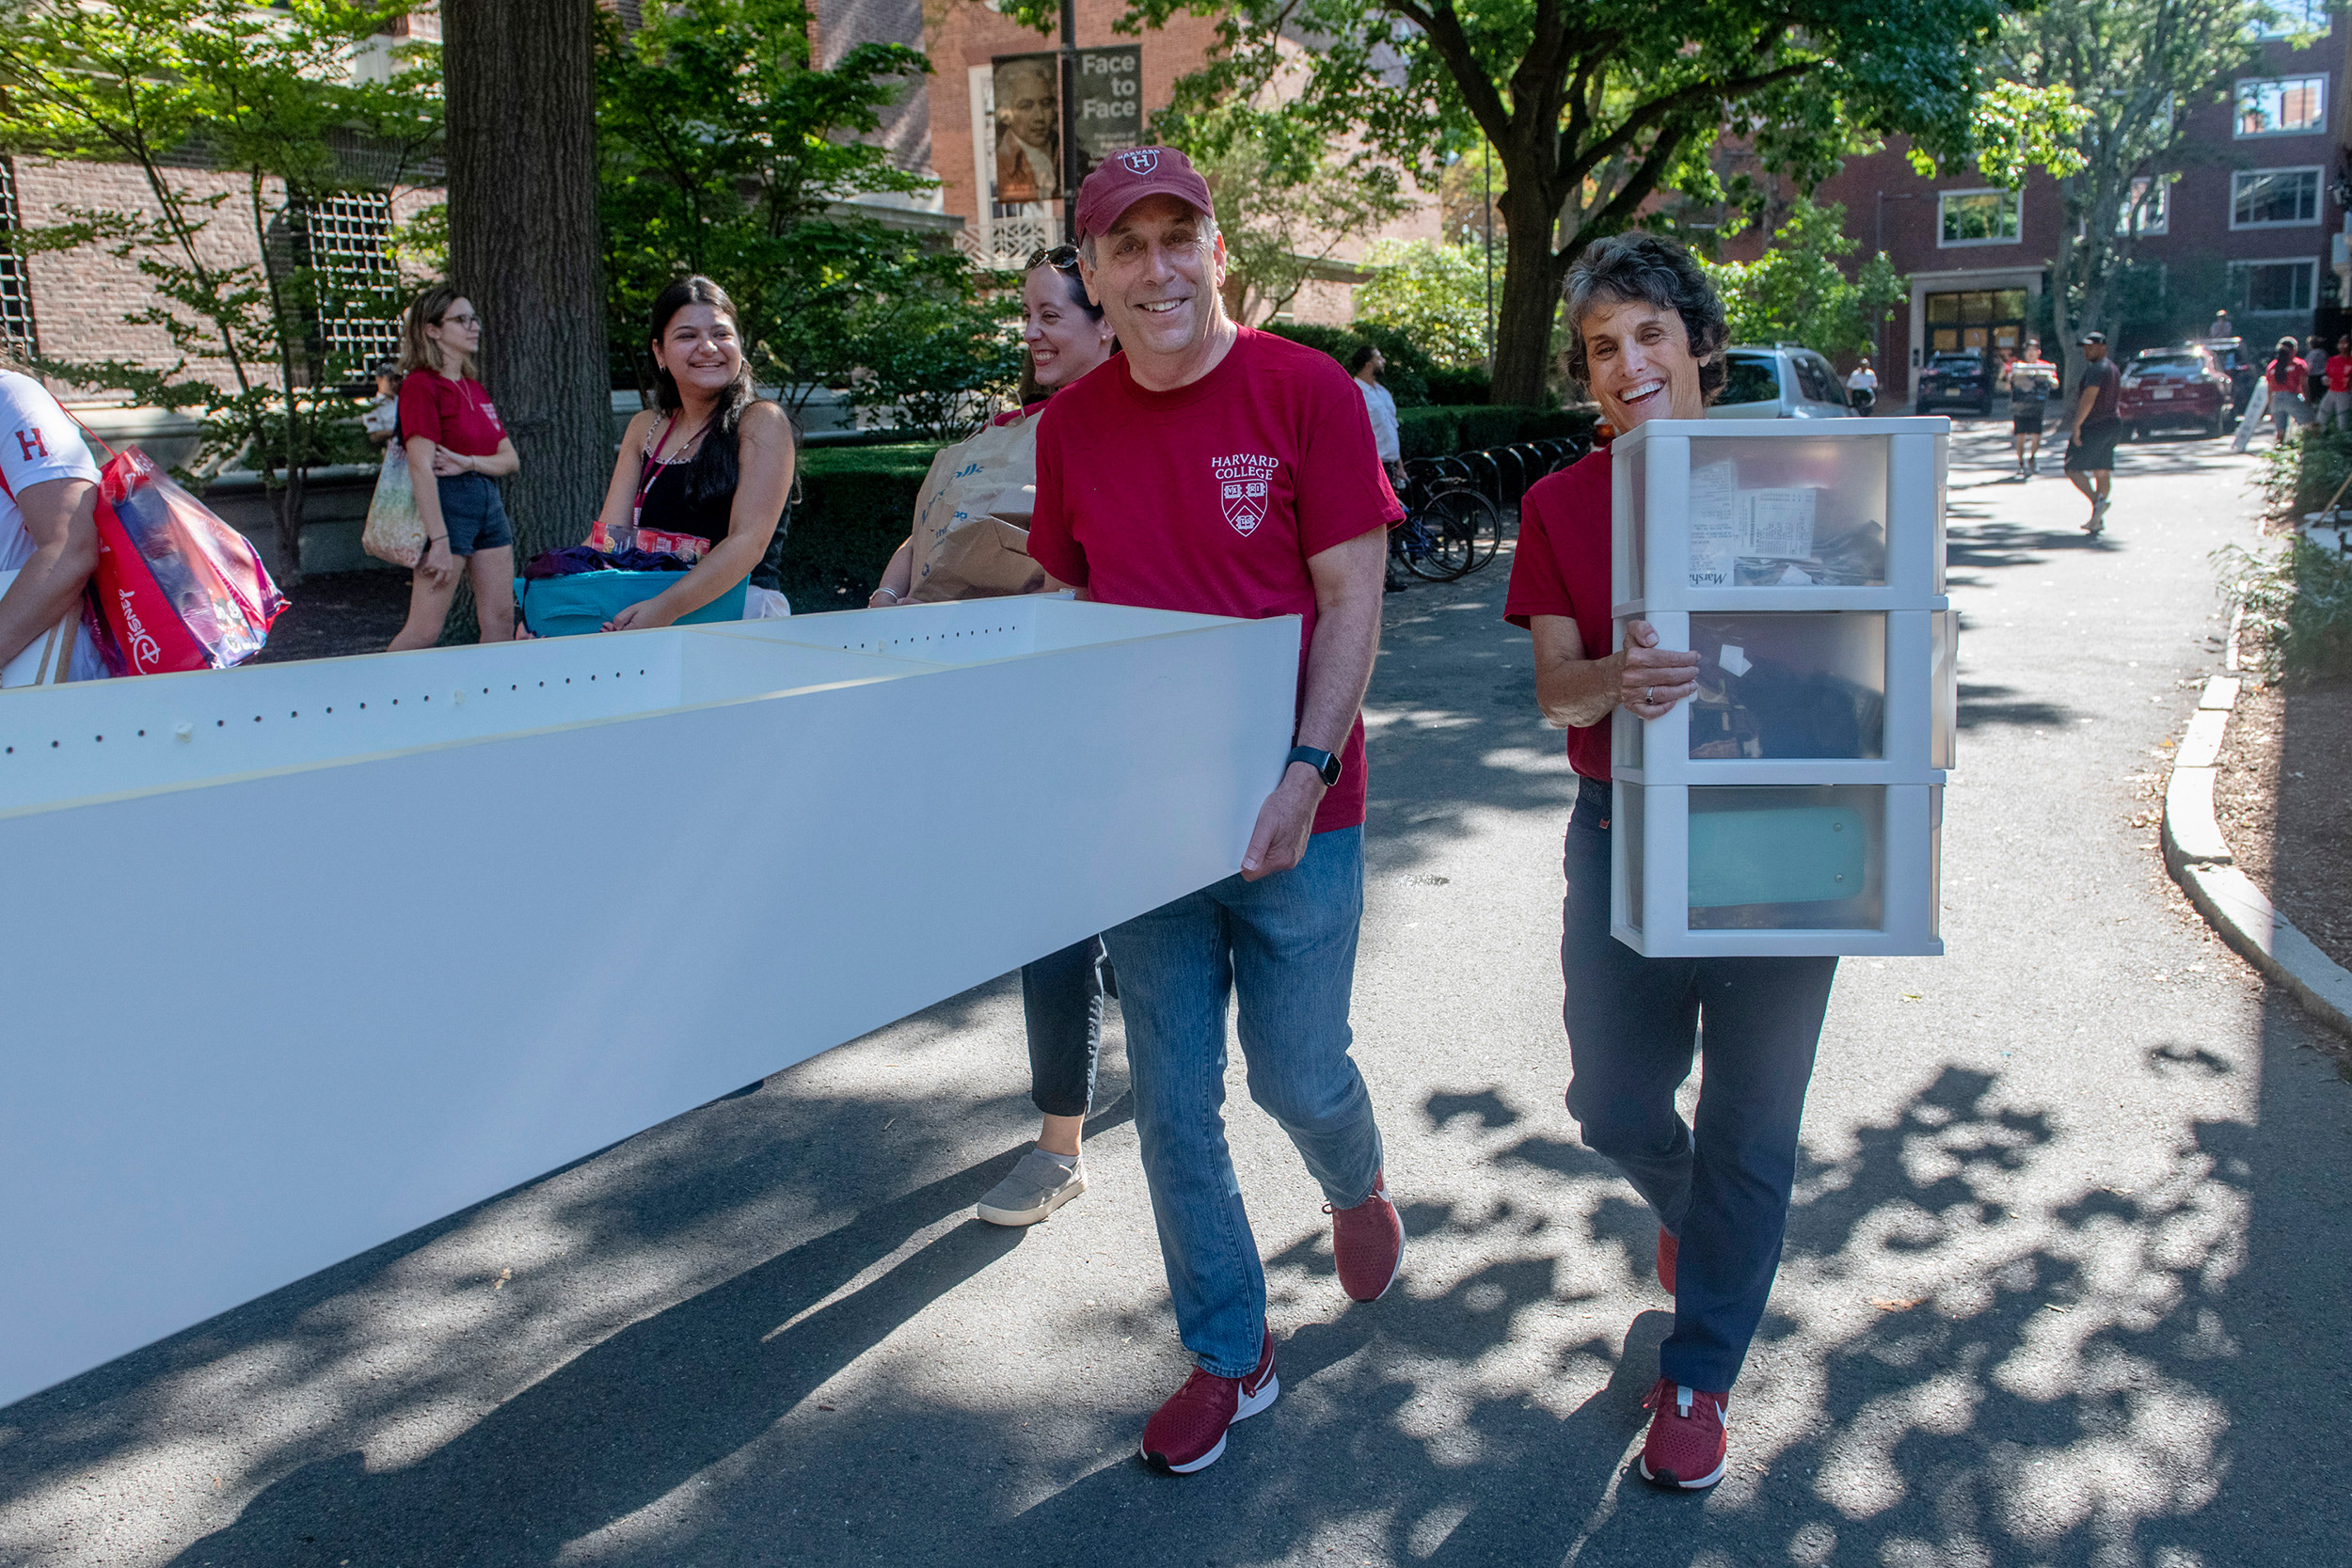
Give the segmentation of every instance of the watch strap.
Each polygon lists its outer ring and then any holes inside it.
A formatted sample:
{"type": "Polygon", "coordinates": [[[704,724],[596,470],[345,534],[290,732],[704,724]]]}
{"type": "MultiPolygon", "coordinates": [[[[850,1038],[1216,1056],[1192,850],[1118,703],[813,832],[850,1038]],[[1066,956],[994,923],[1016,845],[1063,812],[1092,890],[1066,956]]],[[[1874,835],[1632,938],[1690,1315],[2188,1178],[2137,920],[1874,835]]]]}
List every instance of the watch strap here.
{"type": "Polygon", "coordinates": [[[1302,745],[1294,747],[1287,757],[1285,766],[1295,762],[1304,762],[1315,769],[1327,788],[1336,786],[1342,772],[1341,759],[1333,753],[1314,748],[1302,745]]]}

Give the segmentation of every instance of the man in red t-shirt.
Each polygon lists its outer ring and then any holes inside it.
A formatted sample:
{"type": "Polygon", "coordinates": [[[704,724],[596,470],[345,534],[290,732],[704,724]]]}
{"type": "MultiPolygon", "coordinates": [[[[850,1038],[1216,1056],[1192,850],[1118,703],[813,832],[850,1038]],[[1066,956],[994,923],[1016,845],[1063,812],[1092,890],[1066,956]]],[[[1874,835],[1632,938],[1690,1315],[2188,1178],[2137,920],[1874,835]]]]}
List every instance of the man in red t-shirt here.
{"type": "Polygon", "coordinates": [[[1222,1130],[1226,1008],[1234,999],[1251,1097],[1285,1128],[1329,1201],[1339,1281],[1354,1300],[1375,1300],[1395,1278],[1403,1229],[1383,1185],[1381,1138],[1350,1047],[1349,1007],[1361,907],[1365,739],[1359,712],[1378,639],[1387,528],[1403,515],[1380,466],[1363,400],[1335,359],[1229,321],[1219,297],[1227,261],[1205,182],[1180,151],[1151,147],[1113,154],[1084,182],[1075,212],[1082,280],[1116,329],[1123,353],[1056,395],[1040,419],[1030,554],[1052,576],[1104,602],[1243,617],[1300,616],[1302,640],[1295,750],[1263,763],[1274,784],[1235,876],[1104,933],[1119,981],[1141,1148],[1180,1332],[1198,1368],[1144,1428],[1144,1460],[1177,1474],[1202,1469],[1222,1454],[1229,1427],[1272,1403],[1278,1389],[1263,1270],[1222,1130]]]}
{"type": "Polygon", "coordinates": [[[2325,362],[2326,391],[2321,402],[2317,422],[2322,429],[2352,427],[2352,335],[2338,337],[2334,351],[2325,362]]]}

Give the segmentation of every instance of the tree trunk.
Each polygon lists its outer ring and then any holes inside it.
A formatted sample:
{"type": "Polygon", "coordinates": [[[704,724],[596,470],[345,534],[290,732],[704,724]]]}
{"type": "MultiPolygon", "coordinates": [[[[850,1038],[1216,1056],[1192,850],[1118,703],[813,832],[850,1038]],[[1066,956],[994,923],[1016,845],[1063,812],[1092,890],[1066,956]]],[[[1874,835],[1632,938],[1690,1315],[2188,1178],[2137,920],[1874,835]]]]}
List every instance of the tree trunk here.
{"type": "Polygon", "coordinates": [[[451,277],[484,321],[481,375],[520,457],[520,472],[503,483],[518,560],[580,541],[602,501],[614,453],[596,167],[592,23],[596,0],[443,0],[451,277]]]}
{"type": "Polygon", "coordinates": [[[1497,404],[1538,405],[1543,400],[1563,273],[1549,243],[1557,210],[1547,210],[1540,182],[1506,169],[1507,186],[1498,198],[1497,209],[1505,221],[1506,261],[1497,315],[1490,400],[1497,404]]]}

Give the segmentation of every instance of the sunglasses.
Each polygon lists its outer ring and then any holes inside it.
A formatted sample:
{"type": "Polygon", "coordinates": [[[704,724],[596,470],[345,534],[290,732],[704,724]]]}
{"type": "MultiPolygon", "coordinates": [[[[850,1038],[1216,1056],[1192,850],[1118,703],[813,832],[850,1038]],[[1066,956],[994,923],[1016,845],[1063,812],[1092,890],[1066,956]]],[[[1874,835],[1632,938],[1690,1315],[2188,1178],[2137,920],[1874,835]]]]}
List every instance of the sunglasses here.
{"type": "Polygon", "coordinates": [[[1061,270],[1073,270],[1079,262],[1079,251],[1075,245],[1066,244],[1047,248],[1039,248],[1030,255],[1024,270],[1031,270],[1041,265],[1050,265],[1061,270]]]}

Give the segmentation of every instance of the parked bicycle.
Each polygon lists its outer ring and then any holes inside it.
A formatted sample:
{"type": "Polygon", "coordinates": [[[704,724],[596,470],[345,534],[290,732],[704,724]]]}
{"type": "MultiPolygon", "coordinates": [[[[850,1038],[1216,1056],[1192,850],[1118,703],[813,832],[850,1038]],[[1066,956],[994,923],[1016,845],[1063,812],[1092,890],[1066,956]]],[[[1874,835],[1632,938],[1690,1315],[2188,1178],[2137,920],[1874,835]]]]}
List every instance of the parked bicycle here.
{"type": "Polygon", "coordinates": [[[1390,532],[1389,547],[1392,558],[1413,575],[1431,581],[1454,581],[1494,560],[1502,541],[1502,518],[1499,508],[1479,490],[1466,465],[1458,457],[1407,462],[1406,519],[1390,532]]]}

